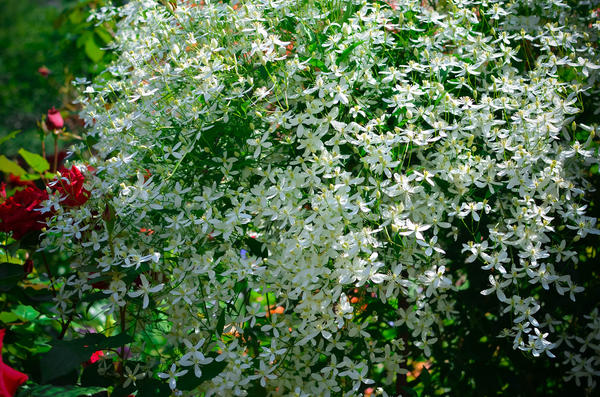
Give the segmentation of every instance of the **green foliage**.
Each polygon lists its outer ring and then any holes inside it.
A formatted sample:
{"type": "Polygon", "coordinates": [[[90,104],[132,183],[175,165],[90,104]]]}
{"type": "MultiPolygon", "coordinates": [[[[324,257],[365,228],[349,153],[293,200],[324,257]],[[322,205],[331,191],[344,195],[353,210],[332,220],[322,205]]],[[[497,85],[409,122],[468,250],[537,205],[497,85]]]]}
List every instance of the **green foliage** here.
{"type": "Polygon", "coordinates": [[[50,166],[47,160],[43,157],[37,154],[33,153],[21,148],[18,152],[23,158],[28,165],[34,170],[39,173],[43,173],[49,170],[50,166]]]}
{"type": "Polygon", "coordinates": [[[0,291],[7,291],[16,286],[17,283],[23,278],[25,274],[23,270],[23,266],[18,264],[10,263],[6,262],[4,263],[0,263],[0,291]]]}
{"type": "MultiPolygon", "coordinates": [[[[4,54],[0,58],[0,132],[0,175],[6,180],[9,175],[17,176],[23,181],[32,181],[41,187],[41,182],[53,178],[48,160],[42,155],[43,120],[48,109],[53,106],[64,110],[67,131],[60,135],[59,149],[64,146],[63,142],[78,134],[80,126],[74,114],[77,109],[72,104],[74,93],[71,83],[74,77],[92,77],[104,68],[111,58],[103,48],[112,41],[111,24],[94,25],[86,20],[91,10],[105,4],[104,0],[71,1],[66,0],[50,3],[33,0],[8,0],[0,3],[0,50],[4,54]]],[[[76,335],[64,334],[70,324],[60,324],[55,321],[51,302],[56,286],[52,284],[53,275],[63,273],[68,266],[67,258],[60,255],[37,254],[38,235],[30,234],[18,241],[8,238],[4,233],[0,233],[0,322],[0,328],[8,328],[3,354],[3,360],[29,375],[31,382],[20,388],[19,396],[73,396],[94,395],[107,389],[91,383],[84,388],[76,387],[77,377],[69,379],[70,374],[79,372],[94,351],[121,347],[132,339],[124,333],[113,337],[97,335],[71,340],[76,335]],[[33,268],[25,269],[27,259],[33,260],[33,268]],[[65,386],[39,385],[48,381],[65,386]]],[[[22,187],[10,187],[6,189],[9,196],[22,187]]],[[[46,147],[54,142],[49,138],[46,147]]]]}
{"type": "Polygon", "coordinates": [[[88,334],[82,338],[69,341],[59,340],[52,341],[52,349],[41,357],[40,361],[42,377],[41,379],[42,383],[46,383],[59,377],[66,375],[72,371],[78,369],[82,363],[86,362],[94,352],[107,349],[120,347],[132,341],[132,338],[125,334],[121,334],[113,337],[106,337],[100,334],[88,334]]]}
{"type": "Polygon", "coordinates": [[[26,385],[18,391],[17,397],[54,397],[58,396],[63,397],[72,397],[93,396],[105,391],[108,389],[101,387],[86,387],[64,386],[42,385],[26,385]]]}
{"type": "Polygon", "coordinates": [[[24,176],[27,172],[15,162],[10,160],[4,155],[0,155],[0,172],[7,174],[12,174],[18,176],[24,176]]]}
{"type": "MultiPolygon", "coordinates": [[[[181,377],[178,382],[179,388],[182,390],[193,390],[204,382],[213,378],[223,371],[227,364],[224,362],[213,361],[212,363],[208,364],[202,368],[202,375],[199,379],[193,372],[189,372],[181,377]]],[[[218,355],[214,354],[213,353],[212,357],[214,358],[218,355]]]]}
{"type": "MultiPolygon", "coordinates": [[[[112,25],[106,24],[95,26],[87,20],[90,10],[104,5],[106,0],[61,0],[52,3],[35,0],[5,0],[0,3],[0,51],[0,84],[3,88],[0,92],[0,143],[6,144],[2,149],[6,155],[15,155],[21,146],[38,153],[41,146],[37,134],[36,124],[51,106],[74,109],[71,104],[75,96],[71,84],[74,77],[91,77],[103,70],[112,57],[103,49],[112,39],[112,25]],[[41,67],[48,68],[49,74],[45,77],[37,71],[41,67]],[[17,136],[15,130],[23,131],[17,136]],[[13,141],[5,142],[9,139],[17,137],[13,141]]],[[[75,119],[66,121],[71,130],[80,128],[75,119]]]]}

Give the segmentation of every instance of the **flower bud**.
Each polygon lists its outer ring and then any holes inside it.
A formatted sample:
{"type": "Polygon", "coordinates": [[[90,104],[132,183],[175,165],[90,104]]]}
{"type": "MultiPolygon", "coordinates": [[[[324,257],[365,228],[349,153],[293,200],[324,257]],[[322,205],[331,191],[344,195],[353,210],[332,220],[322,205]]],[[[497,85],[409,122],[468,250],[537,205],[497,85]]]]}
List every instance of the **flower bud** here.
{"type": "Polygon", "coordinates": [[[40,66],[37,70],[37,71],[42,77],[47,78],[50,73],[50,70],[45,66],[40,66]]]}
{"type": "Polygon", "coordinates": [[[64,121],[59,111],[53,107],[49,110],[48,111],[46,121],[46,126],[47,126],[49,130],[58,130],[63,128],[64,126],[64,121]]]}

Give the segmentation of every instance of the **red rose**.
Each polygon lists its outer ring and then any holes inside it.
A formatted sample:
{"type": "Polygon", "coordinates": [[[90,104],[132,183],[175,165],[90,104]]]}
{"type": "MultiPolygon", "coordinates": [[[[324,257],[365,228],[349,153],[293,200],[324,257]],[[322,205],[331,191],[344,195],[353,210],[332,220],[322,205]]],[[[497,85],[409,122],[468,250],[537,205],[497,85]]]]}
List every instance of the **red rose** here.
{"type": "Polygon", "coordinates": [[[46,121],[46,126],[47,126],[49,130],[58,130],[63,128],[64,126],[64,121],[59,111],[53,107],[49,110],[48,111],[46,121]]]}
{"type": "Polygon", "coordinates": [[[45,221],[48,215],[36,210],[42,202],[48,199],[48,195],[46,191],[33,186],[28,186],[26,189],[18,191],[6,200],[0,206],[0,231],[7,232],[12,231],[14,239],[19,239],[29,231],[40,231],[45,225],[45,221]]]}
{"type": "Polygon", "coordinates": [[[11,174],[9,176],[9,184],[15,186],[28,186],[35,187],[35,183],[31,180],[27,181],[27,180],[24,181],[20,179],[20,176],[11,174]]]}
{"type": "Polygon", "coordinates": [[[3,340],[5,333],[5,329],[1,329],[0,332],[0,397],[12,397],[15,395],[17,388],[28,380],[28,376],[10,367],[4,363],[1,356],[1,352],[3,344],[3,340]]]}
{"type": "Polygon", "coordinates": [[[83,204],[90,198],[90,192],[83,187],[85,178],[76,166],[72,166],[71,168],[67,169],[63,167],[59,170],[61,176],[49,184],[49,185],[61,195],[61,203],[65,206],[75,207],[83,204]]]}

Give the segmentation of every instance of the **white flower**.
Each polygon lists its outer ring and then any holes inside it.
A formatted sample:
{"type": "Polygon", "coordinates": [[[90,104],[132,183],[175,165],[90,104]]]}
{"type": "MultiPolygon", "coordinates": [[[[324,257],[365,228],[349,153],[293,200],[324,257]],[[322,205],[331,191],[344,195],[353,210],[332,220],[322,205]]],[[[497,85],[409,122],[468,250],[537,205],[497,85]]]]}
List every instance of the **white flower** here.
{"type": "Polygon", "coordinates": [[[247,143],[251,146],[256,146],[253,156],[255,159],[258,158],[260,154],[262,149],[266,149],[272,146],[272,143],[267,141],[267,140],[269,136],[269,135],[268,131],[264,132],[261,138],[249,139],[248,138],[247,143]]]}
{"type": "Polygon", "coordinates": [[[133,371],[131,370],[129,366],[125,367],[126,374],[125,375],[125,382],[123,383],[123,387],[126,388],[130,385],[132,384],[136,387],[136,381],[141,379],[145,377],[145,373],[143,372],[137,372],[140,370],[139,365],[137,363],[133,371]]]}
{"type": "Polygon", "coordinates": [[[407,229],[407,230],[397,233],[400,235],[407,236],[415,233],[415,237],[420,240],[424,240],[424,238],[421,232],[427,230],[432,226],[430,225],[421,225],[417,223],[413,223],[410,219],[406,219],[405,227],[404,225],[403,229],[407,229]]]}
{"type": "Polygon", "coordinates": [[[483,295],[488,295],[494,292],[496,292],[497,297],[501,302],[505,302],[508,300],[507,299],[502,289],[501,285],[496,279],[493,275],[489,275],[489,281],[491,285],[491,288],[481,291],[482,296],[483,295]]]}
{"type": "Polygon", "coordinates": [[[175,390],[176,388],[176,378],[184,375],[189,371],[185,370],[177,371],[177,368],[175,364],[172,364],[168,372],[164,373],[162,372],[158,373],[158,377],[162,378],[163,379],[168,379],[168,383],[171,390],[175,390]]]}
{"type": "Polygon", "coordinates": [[[135,298],[143,295],[143,303],[142,308],[144,309],[148,306],[149,302],[149,296],[151,293],[155,293],[161,290],[165,286],[162,283],[151,287],[149,283],[143,273],[139,276],[140,278],[141,284],[138,288],[140,290],[132,291],[128,292],[128,295],[133,298],[135,298]]]}
{"type": "Polygon", "coordinates": [[[179,361],[179,364],[183,366],[193,366],[195,376],[199,378],[203,375],[200,366],[201,365],[205,365],[211,363],[214,359],[211,357],[205,357],[201,351],[197,350],[204,344],[204,339],[200,340],[194,347],[186,338],[184,342],[189,350],[183,355],[179,361]]]}

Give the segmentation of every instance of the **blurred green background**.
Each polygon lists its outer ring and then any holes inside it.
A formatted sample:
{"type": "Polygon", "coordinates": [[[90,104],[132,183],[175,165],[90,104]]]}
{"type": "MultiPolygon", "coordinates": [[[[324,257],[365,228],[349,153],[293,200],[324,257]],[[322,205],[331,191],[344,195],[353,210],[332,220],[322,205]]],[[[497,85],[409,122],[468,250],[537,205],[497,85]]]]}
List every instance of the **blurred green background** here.
{"type": "MultiPolygon", "coordinates": [[[[110,59],[103,49],[113,39],[110,25],[95,26],[93,21],[87,21],[91,9],[102,6],[105,0],[1,0],[0,5],[0,138],[14,131],[21,131],[18,135],[0,146],[0,152],[13,158],[20,147],[40,153],[41,143],[37,124],[52,105],[61,111],[68,131],[77,133],[81,127],[76,117],[77,108],[71,104],[76,95],[71,82],[76,77],[91,77],[99,73],[110,59]],[[49,73],[44,77],[44,67],[49,73]]],[[[48,137],[47,146],[52,139],[48,137]]]]}

